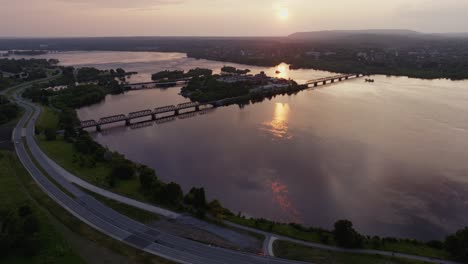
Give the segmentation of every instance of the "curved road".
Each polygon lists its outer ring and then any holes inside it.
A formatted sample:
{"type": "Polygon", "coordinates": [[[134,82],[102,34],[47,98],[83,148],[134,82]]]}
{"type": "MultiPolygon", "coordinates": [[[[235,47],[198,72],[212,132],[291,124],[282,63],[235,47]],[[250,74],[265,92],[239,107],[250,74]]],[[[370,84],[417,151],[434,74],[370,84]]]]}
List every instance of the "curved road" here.
{"type": "Polygon", "coordinates": [[[29,122],[23,130],[23,127],[32,113],[32,121],[37,120],[40,110],[37,106],[27,103],[16,96],[16,101],[26,109],[26,113],[17,125],[13,134],[13,139],[18,157],[36,182],[51,198],[72,214],[84,222],[103,233],[129,245],[155,255],[180,263],[198,263],[202,264],[221,263],[259,263],[272,264],[301,263],[293,261],[284,260],[214,247],[164,233],[127,217],[109,208],[85,193],[72,184],[56,171],[42,156],[34,138],[34,122],[29,122]],[[67,195],[46,177],[39,169],[32,160],[23,141],[24,136],[31,153],[42,168],[51,178],[72,196],[67,195]]]}
{"type": "MultiPolygon", "coordinates": [[[[15,95],[16,101],[26,109],[26,113],[16,127],[13,136],[18,157],[34,179],[47,194],[64,208],[81,220],[98,230],[116,239],[147,252],[181,263],[300,263],[298,262],[260,256],[209,246],[196,242],[167,234],[138,222],[112,210],[85,193],[71,183],[75,183],[81,187],[109,198],[135,207],[172,218],[179,218],[179,214],[116,194],[92,185],[69,173],[46,156],[39,148],[34,138],[34,122],[29,122],[24,130],[23,127],[32,113],[32,121],[36,120],[40,112],[40,108],[33,104],[28,103],[15,95]],[[62,191],[45,177],[32,161],[27,152],[22,140],[25,135],[28,147],[36,160],[47,173],[58,184],[75,197],[70,197],[62,191]]],[[[273,242],[279,239],[293,242],[307,246],[327,250],[352,253],[375,254],[399,257],[423,261],[431,263],[458,264],[455,262],[445,261],[424,257],[374,250],[351,250],[293,239],[226,222],[229,225],[246,230],[262,234],[266,237],[263,247],[265,252],[273,257],[273,242]]]]}

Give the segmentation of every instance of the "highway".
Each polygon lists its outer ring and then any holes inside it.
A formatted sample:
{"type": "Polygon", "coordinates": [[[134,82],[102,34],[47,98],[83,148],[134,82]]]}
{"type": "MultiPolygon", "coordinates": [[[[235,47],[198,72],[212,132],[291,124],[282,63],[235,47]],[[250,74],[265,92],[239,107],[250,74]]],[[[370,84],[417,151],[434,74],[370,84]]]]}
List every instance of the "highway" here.
{"type": "Polygon", "coordinates": [[[32,177],[42,190],[66,210],[95,229],[115,239],[146,252],[180,263],[198,263],[202,264],[221,263],[266,263],[270,264],[291,263],[302,263],[293,261],[285,260],[230,250],[207,245],[168,234],[147,226],[123,215],[104,205],[79,189],[68,181],[53,168],[40,154],[40,150],[34,139],[34,122],[40,114],[40,108],[24,101],[16,96],[17,103],[24,107],[27,111],[15,128],[13,135],[13,139],[18,157],[32,177]],[[45,176],[32,160],[27,151],[28,146],[31,154],[46,173],[51,178],[71,195],[66,194],[45,176]],[[32,114],[31,121],[23,127],[32,114]],[[27,143],[27,147],[24,143],[23,138],[27,143]]]}

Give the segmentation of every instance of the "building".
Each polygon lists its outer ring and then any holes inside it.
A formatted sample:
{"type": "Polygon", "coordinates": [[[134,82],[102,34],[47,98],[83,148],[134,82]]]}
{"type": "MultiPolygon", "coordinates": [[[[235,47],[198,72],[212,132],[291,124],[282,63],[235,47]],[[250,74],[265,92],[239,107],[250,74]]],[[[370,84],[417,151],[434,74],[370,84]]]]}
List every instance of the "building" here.
{"type": "Polygon", "coordinates": [[[259,86],[250,90],[250,93],[256,93],[275,92],[280,92],[290,87],[290,84],[288,83],[269,83],[271,84],[263,85],[259,86]]]}
{"type": "Polygon", "coordinates": [[[66,85],[61,85],[59,86],[53,86],[46,88],[44,88],[44,90],[58,92],[56,91],[61,91],[68,88],[68,86],[66,85]]]}

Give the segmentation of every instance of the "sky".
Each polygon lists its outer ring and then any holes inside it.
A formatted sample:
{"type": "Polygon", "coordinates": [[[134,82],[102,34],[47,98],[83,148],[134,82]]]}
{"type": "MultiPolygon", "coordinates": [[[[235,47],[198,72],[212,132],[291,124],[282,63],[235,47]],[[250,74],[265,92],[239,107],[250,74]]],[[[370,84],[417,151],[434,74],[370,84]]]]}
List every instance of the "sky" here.
{"type": "Polygon", "coordinates": [[[0,37],[60,37],[83,36],[283,36],[300,31],[330,30],[339,29],[409,29],[424,32],[468,32],[468,0],[316,0],[157,0],[0,0],[0,37]]]}

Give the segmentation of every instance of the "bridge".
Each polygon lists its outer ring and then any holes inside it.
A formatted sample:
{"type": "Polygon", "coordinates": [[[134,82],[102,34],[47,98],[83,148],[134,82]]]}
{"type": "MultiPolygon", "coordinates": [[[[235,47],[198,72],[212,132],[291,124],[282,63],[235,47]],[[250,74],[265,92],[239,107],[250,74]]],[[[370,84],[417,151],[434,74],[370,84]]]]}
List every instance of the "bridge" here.
{"type": "MultiPolygon", "coordinates": [[[[96,127],[96,131],[101,131],[101,126],[103,125],[121,122],[125,123],[126,126],[132,126],[131,120],[146,117],[151,117],[151,121],[162,122],[169,120],[177,116],[180,118],[190,117],[192,114],[201,110],[209,109],[226,105],[235,98],[229,98],[211,102],[203,103],[193,102],[189,102],[176,105],[170,105],[154,108],[156,109],[147,109],[129,113],[128,115],[121,114],[100,118],[98,121],[94,120],[89,120],[81,121],[78,128],[82,129],[96,127]],[[186,109],[194,109],[186,114],[180,112],[186,109]],[[161,116],[158,119],[158,115],[168,114],[166,113],[172,113],[170,114],[162,117],[168,119],[162,120],[161,116]]],[[[307,87],[311,86],[315,87],[329,83],[341,82],[345,80],[358,78],[364,76],[364,74],[342,74],[318,79],[310,80],[306,82],[307,87]]],[[[161,84],[157,82],[150,82],[146,83],[141,83],[133,84],[131,85],[161,84]]],[[[189,78],[177,80],[186,82],[190,80],[189,78]]]]}
{"type": "Polygon", "coordinates": [[[185,84],[189,82],[191,78],[181,78],[183,79],[172,80],[174,81],[163,82],[157,81],[149,82],[133,83],[125,84],[125,88],[132,90],[149,89],[163,87],[174,86],[178,84],[185,84]]]}
{"type": "Polygon", "coordinates": [[[152,121],[159,121],[158,115],[170,113],[173,114],[168,116],[164,116],[164,118],[169,118],[181,115],[181,117],[184,115],[183,110],[190,109],[194,109],[190,113],[197,112],[201,110],[209,109],[215,107],[215,103],[203,103],[203,104],[196,102],[189,102],[176,105],[171,105],[160,107],[155,108],[154,110],[148,109],[143,110],[130,113],[126,115],[122,114],[109,116],[100,118],[98,121],[94,120],[89,120],[81,121],[79,128],[82,129],[88,128],[95,127],[97,131],[101,131],[101,126],[108,124],[123,122],[127,126],[132,126],[131,120],[141,118],[147,117],[151,117],[152,121]]]}
{"type": "Polygon", "coordinates": [[[364,76],[364,74],[341,74],[339,75],[338,75],[327,77],[307,81],[306,84],[308,87],[313,85],[313,87],[317,87],[319,85],[324,85],[328,83],[334,83],[338,81],[339,82],[350,79],[358,78],[364,76]]]}

